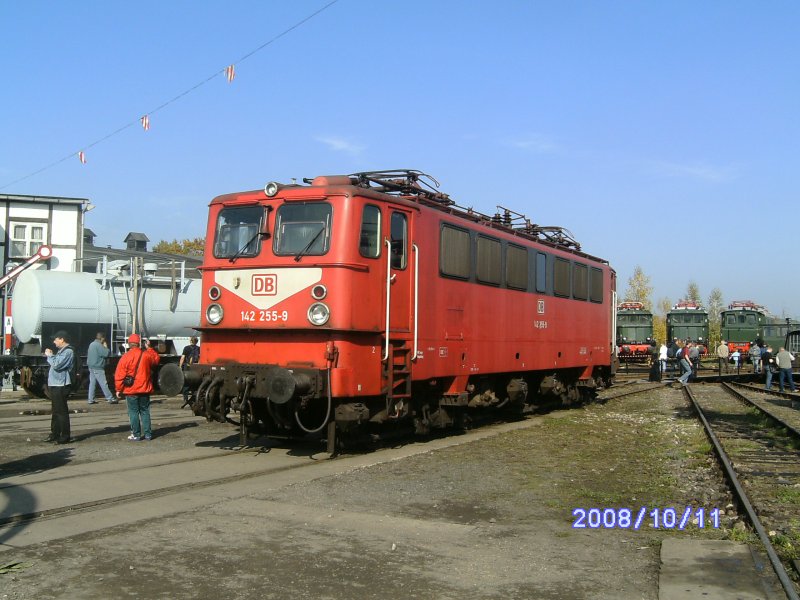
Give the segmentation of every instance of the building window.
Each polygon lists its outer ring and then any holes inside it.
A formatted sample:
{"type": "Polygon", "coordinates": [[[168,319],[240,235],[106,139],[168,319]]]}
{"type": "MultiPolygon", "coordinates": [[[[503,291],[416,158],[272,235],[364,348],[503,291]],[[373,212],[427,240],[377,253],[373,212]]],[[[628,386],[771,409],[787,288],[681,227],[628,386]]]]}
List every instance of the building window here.
{"type": "Polygon", "coordinates": [[[478,236],[477,241],[477,256],[476,277],[479,282],[496,285],[500,285],[501,281],[501,245],[499,240],[482,236],[478,236]]]}
{"type": "Polygon", "coordinates": [[[528,251],[524,248],[509,244],[507,248],[507,255],[506,274],[508,287],[522,290],[526,290],[528,285],[528,251]]]}
{"type": "Polygon", "coordinates": [[[440,249],[440,270],[443,275],[464,279],[468,279],[470,275],[471,264],[470,255],[470,236],[468,232],[464,230],[455,228],[448,225],[443,225],[441,230],[440,249]]]}
{"type": "Polygon", "coordinates": [[[46,238],[46,225],[42,223],[29,223],[9,222],[10,238],[10,245],[9,258],[27,258],[33,256],[45,242],[46,238]]]}

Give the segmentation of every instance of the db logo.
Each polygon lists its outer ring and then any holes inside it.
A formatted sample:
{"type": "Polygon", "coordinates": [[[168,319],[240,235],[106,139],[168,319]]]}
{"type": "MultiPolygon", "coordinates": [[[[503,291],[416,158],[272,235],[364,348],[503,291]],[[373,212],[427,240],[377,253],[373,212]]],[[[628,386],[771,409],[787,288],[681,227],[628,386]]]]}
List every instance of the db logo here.
{"type": "Polygon", "coordinates": [[[252,274],[251,291],[252,295],[269,296],[273,296],[277,294],[277,275],[273,274],[252,274]]]}

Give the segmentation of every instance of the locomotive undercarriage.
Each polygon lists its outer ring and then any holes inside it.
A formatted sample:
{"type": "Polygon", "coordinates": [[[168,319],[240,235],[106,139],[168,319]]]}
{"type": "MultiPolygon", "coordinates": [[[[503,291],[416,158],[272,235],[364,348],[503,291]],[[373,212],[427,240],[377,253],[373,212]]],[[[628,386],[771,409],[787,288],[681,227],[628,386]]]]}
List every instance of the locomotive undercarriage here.
{"type": "Polygon", "coordinates": [[[464,391],[451,393],[453,378],[413,383],[410,394],[401,397],[375,396],[352,398],[333,398],[329,395],[331,370],[327,369],[286,369],[278,366],[238,365],[210,367],[200,365],[186,377],[188,385],[195,388],[190,403],[193,413],[217,421],[239,424],[241,445],[247,445],[250,437],[262,435],[279,438],[327,437],[329,452],[364,439],[377,439],[403,431],[424,435],[438,429],[464,429],[489,418],[517,418],[547,404],[567,405],[592,399],[597,390],[610,384],[609,374],[600,369],[590,379],[579,379],[582,369],[566,370],[551,373],[499,374],[471,377],[464,391]],[[238,423],[230,418],[231,413],[239,413],[238,423]]]}

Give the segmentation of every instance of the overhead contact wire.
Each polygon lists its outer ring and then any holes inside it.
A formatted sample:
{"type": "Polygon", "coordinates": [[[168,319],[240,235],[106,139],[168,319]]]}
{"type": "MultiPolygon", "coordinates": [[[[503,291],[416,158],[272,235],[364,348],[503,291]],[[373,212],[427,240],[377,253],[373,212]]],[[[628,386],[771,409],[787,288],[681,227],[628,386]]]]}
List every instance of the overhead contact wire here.
{"type": "MultiPolygon", "coordinates": [[[[325,5],[288,28],[241,57],[235,64],[241,63],[257,53],[303,25],[339,1],[340,0],[332,0],[325,5]]],[[[163,109],[206,84],[215,78],[225,73],[224,68],[215,73],[152,110],[142,114],[151,115],[163,109]]],[[[73,151],[67,155],[35,171],[1,186],[0,190],[35,176],[59,164],[76,156],[77,151],[73,151]]],[[[140,123],[140,117],[137,118],[99,139],[81,147],[80,152],[89,149],[103,142],[129,128],[140,123]]]]}

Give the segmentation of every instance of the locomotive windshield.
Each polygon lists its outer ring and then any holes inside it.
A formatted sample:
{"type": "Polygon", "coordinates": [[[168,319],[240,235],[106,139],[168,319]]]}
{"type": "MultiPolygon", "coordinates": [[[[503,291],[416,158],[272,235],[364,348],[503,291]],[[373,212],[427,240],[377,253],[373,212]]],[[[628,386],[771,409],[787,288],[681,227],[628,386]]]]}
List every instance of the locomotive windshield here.
{"type": "Polygon", "coordinates": [[[283,204],[278,210],[276,220],[274,236],[274,254],[279,255],[294,255],[297,260],[306,255],[322,255],[328,252],[330,241],[330,236],[332,217],[332,209],[330,204],[318,202],[312,203],[291,203],[283,204]]]}
{"type": "Polygon", "coordinates": [[[214,246],[214,254],[216,258],[226,258],[256,256],[260,250],[260,240],[262,236],[258,235],[261,230],[264,213],[263,207],[257,206],[224,208],[220,213],[217,221],[216,236],[214,246]]]}

